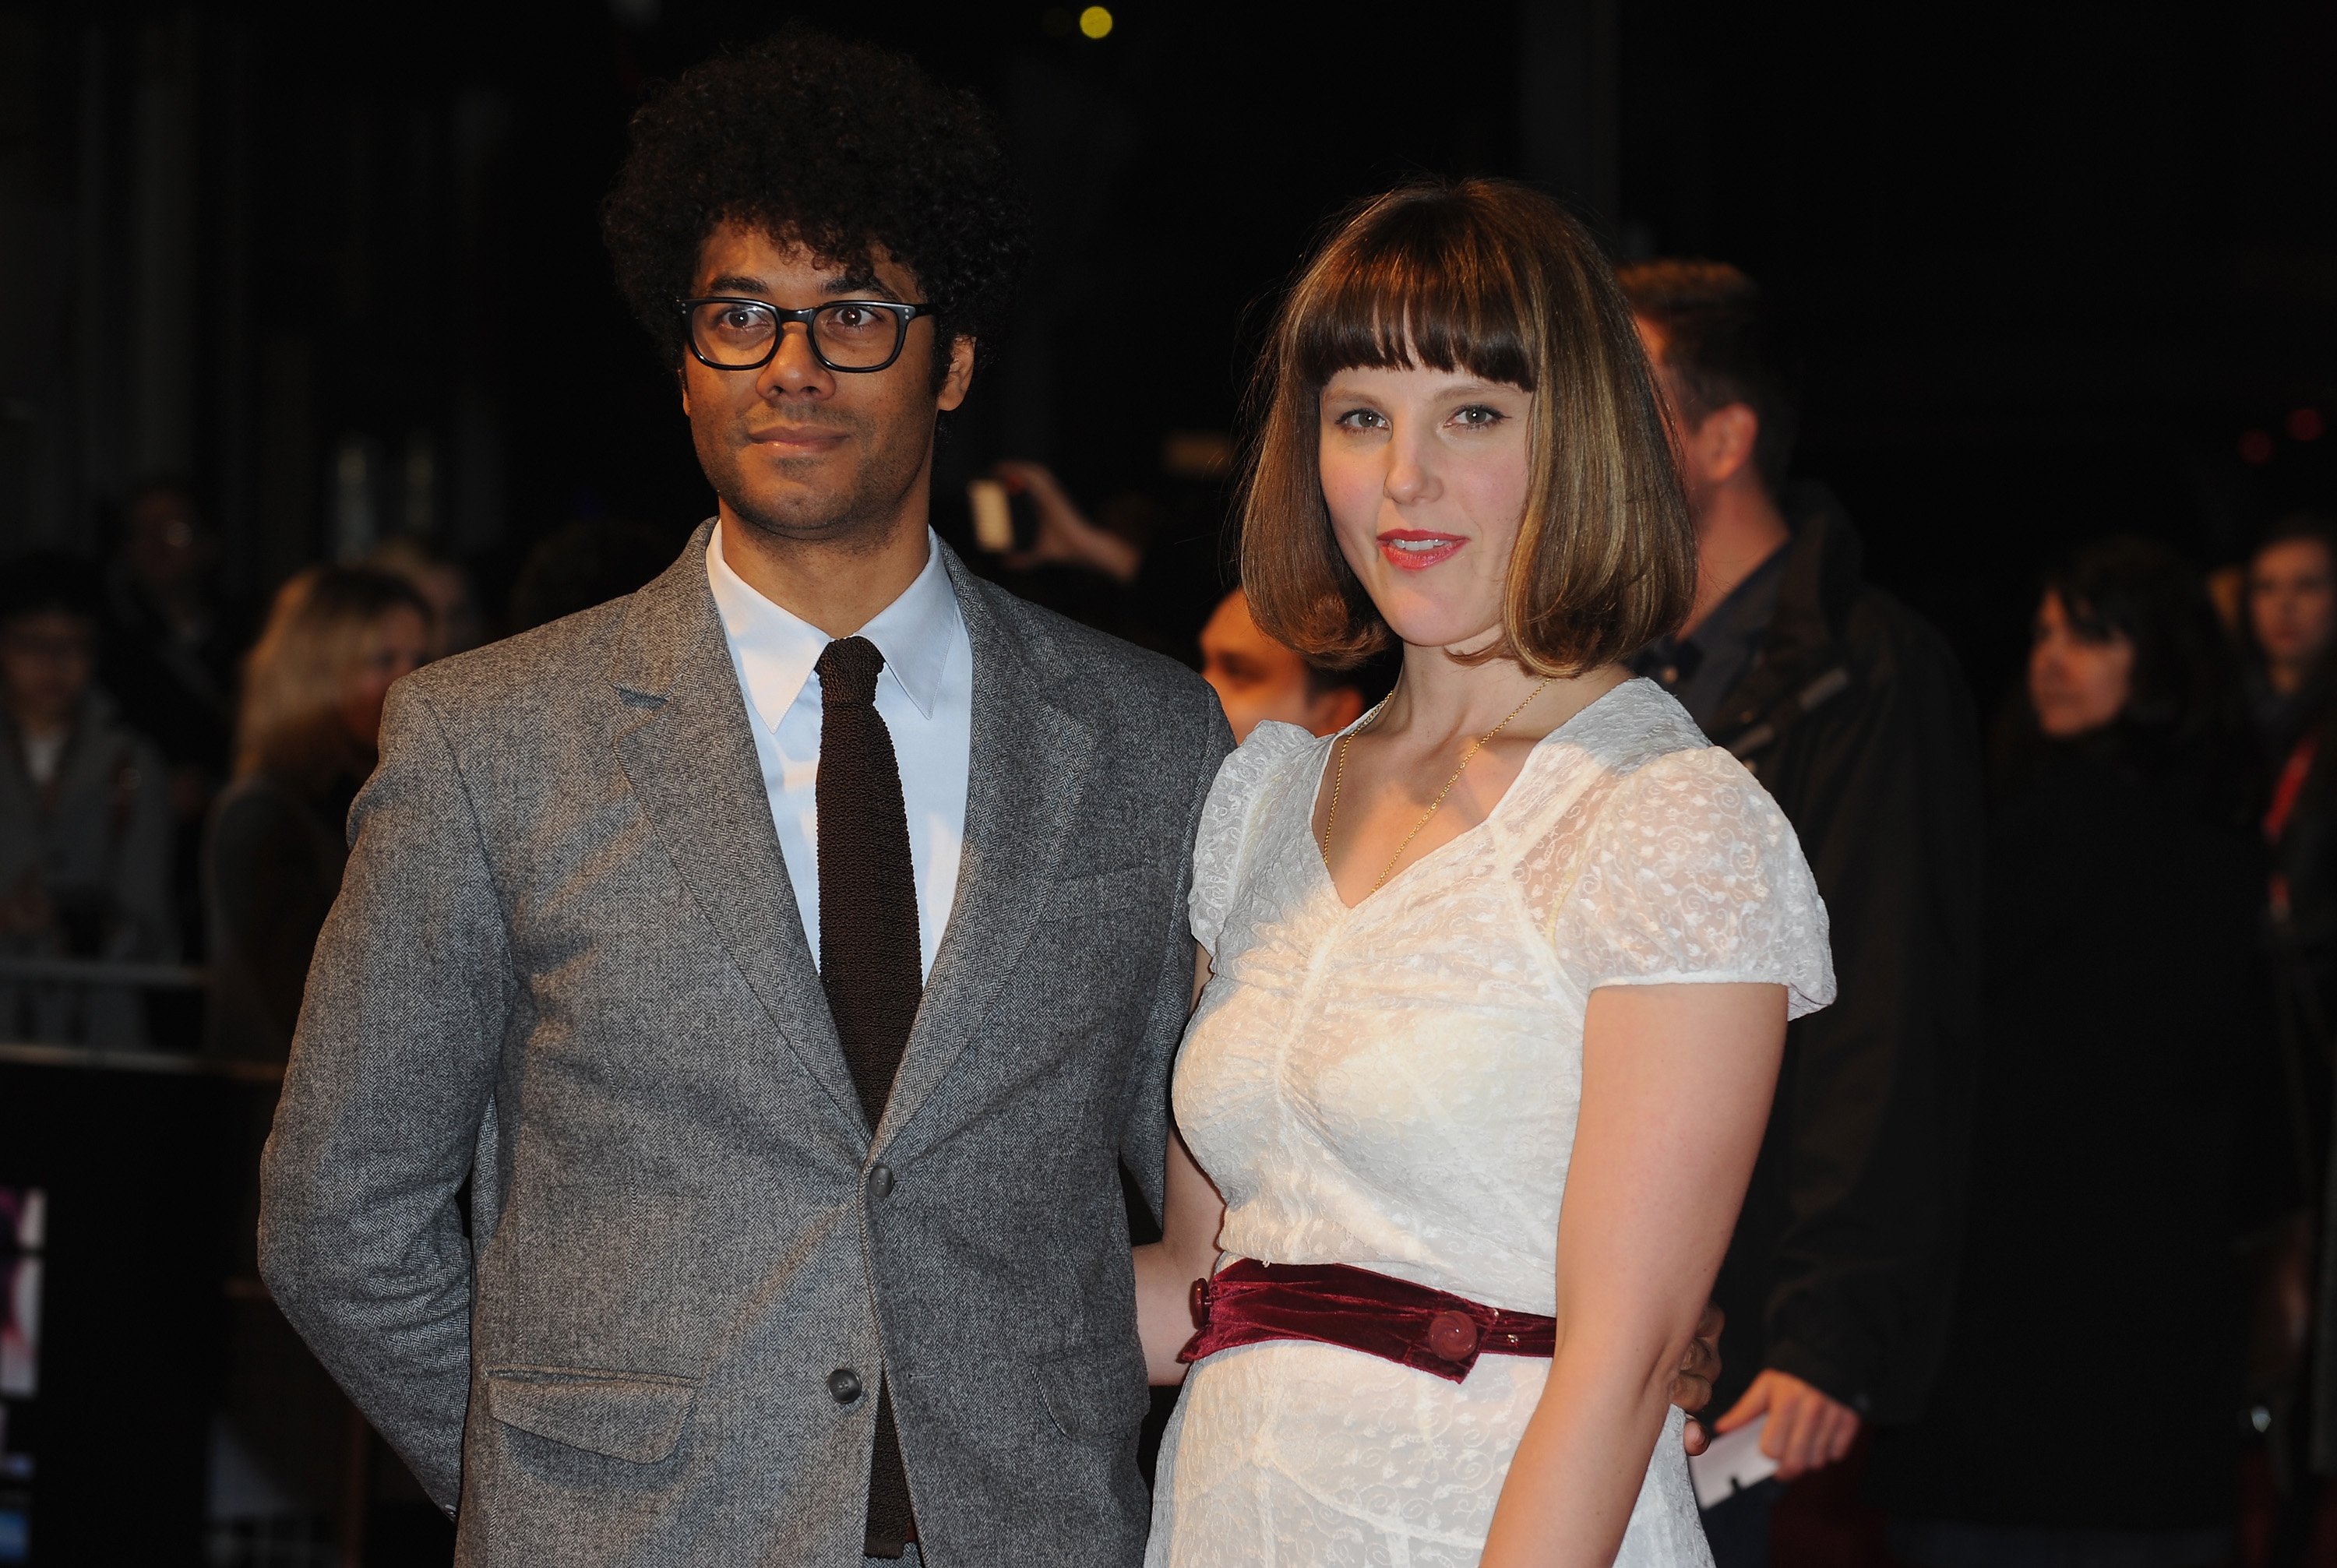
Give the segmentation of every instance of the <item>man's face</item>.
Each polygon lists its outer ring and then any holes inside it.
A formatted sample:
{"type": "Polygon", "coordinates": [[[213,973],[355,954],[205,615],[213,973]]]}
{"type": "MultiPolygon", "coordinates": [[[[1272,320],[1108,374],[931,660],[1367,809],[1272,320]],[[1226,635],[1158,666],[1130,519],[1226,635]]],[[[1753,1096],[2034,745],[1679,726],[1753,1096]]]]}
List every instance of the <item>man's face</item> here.
{"type": "Polygon", "coordinates": [[[1204,677],[1216,691],[1237,740],[1244,740],[1259,721],[1271,720],[1295,724],[1318,734],[1334,732],[1353,720],[1361,710],[1361,696],[1351,688],[1340,687],[1318,692],[1310,680],[1307,666],[1299,653],[1263,633],[1249,612],[1245,594],[1237,588],[1224,599],[1200,634],[1204,677]]]}
{"type": "Polygon", "coordinates": [[[126,555],[132,573],[152,593],[166,595],[202,575],[212,563],[211,542],[183,497],[161,489],[143,494],[132,505],[127,518],[126,555]]]}
{"type": "Polygon", "coordinates": [[[17,617],[0,627],[0,694],[20,726],[45,734],[67,725],[93,678],[96,628],[81,617],[62,610],[42,611],[17,617]]]}
{"type": "Polygon", "coordinates": [[[2250,618],[2254,635],[2266,659],[2276,666],[2305,671],[2323,658],[2337,635],[2337,580],[2328,549],[2317,539],[2303,538],[2282,541],[2261,549],[2251,565],[2248,585],[2250,618]]]}
{"type": "MultiPolygon", "coordinates": [[[[973,343],[962,338],[948,347],[949,362],[936,391],[934,323],[923,317],[911,321],[899,358],[876,373],[836,373],[819,364],[801,323],[787,323],[777,355],[758,371],[707,368],[685,348],[681,369],[683,398],[701,466],[723,505],[723,516],[775,540],[880,546],[905,522],[921,525],[935,412],[958,407],[972,378],[973,343]]],[[[742,296],[792,309],[846,298],[921,303],[917,279],[879,250],[866,274],[823,262],[800,244],[781,244],[757,230],[725,223],[702,245],[693,296],[742,296]]]]}

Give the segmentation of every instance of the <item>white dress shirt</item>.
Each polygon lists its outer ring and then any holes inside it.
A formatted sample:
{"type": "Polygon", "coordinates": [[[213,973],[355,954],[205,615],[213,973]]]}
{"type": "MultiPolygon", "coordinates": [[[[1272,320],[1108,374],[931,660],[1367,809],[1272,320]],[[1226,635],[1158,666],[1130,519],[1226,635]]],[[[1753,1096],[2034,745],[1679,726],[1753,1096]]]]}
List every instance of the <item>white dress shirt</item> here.
{"type": "MultiPolygon", "coordinates": [[[[973,653],[937,539],[928,532],[928,562],[911,585],[859,631],[885,657],[874,701],[891,735],[902,780],[916,892],[922,969],[928,977],[952,909],[962,855],[971,757],[973,653]]],[[[816,663],[831,638],[763,596],[727,566],[719,523],[706,552],[709,583],[748,709],[777,839],[815,963],[820,953],[816,789],[824,704],[816,663]]]]}

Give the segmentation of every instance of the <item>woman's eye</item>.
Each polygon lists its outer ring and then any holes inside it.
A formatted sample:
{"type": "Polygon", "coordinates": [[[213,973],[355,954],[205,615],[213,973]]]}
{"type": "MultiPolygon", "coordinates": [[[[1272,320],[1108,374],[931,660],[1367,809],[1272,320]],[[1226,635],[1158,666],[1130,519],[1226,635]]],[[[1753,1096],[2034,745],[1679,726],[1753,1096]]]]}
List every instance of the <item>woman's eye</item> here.
{"type": "Polygon", "coordinates": [[[1471,406],[1458,411],[1454,417],[1456,422],[1467,428],[1475,429],[1487,428],[1500,422],[1504,416],[1498,411],[1484,406],[1471,406]]]}
{"type": "Polygon", "coordinates": [[[1384,422],[1381,416],[1375,411],[1367,409],[1353,409],[1337,416],[1334,423],[1341,427],[1354,430],[1379,428],[1384,422]]]}

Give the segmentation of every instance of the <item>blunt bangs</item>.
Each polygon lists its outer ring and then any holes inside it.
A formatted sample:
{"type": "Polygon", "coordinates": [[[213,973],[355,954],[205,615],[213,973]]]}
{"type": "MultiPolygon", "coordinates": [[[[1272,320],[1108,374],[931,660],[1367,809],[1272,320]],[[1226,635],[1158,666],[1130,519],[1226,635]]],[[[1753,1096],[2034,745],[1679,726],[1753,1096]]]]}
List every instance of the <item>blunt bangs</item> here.
{"type": "Polygon", "coordinates": [[[1430,368],[1536,390],[1529,284],[1470,216],[1443,202],[1396,200],[1374,215],[1379,220],[1326,254],[1321,273],[1310,280],[1316,295],[1295,318],[1292,362],[1300,377],[1320,387],[1342,369],[1430,368]]]}

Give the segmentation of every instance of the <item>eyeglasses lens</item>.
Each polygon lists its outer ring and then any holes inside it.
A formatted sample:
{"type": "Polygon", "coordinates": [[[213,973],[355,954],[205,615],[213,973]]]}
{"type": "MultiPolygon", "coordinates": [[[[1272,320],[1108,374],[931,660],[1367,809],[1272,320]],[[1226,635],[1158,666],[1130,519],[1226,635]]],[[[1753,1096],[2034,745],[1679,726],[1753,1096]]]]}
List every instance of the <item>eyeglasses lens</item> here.
{"type": "MultiPolygon", "coordinates": [[[[816,349],[830,364],[846,368],[873,368],[887,363],[898,350],[905,324],[898,313],[870,303],[845,301],[821,309],[811,326],[816,349]]],[[[769,308],[754,304],[716,301],[696,305],[689,316],[693,341],[700,357],[719,368],[754,368],[770,360],[780,324],[769,308]]]]}

